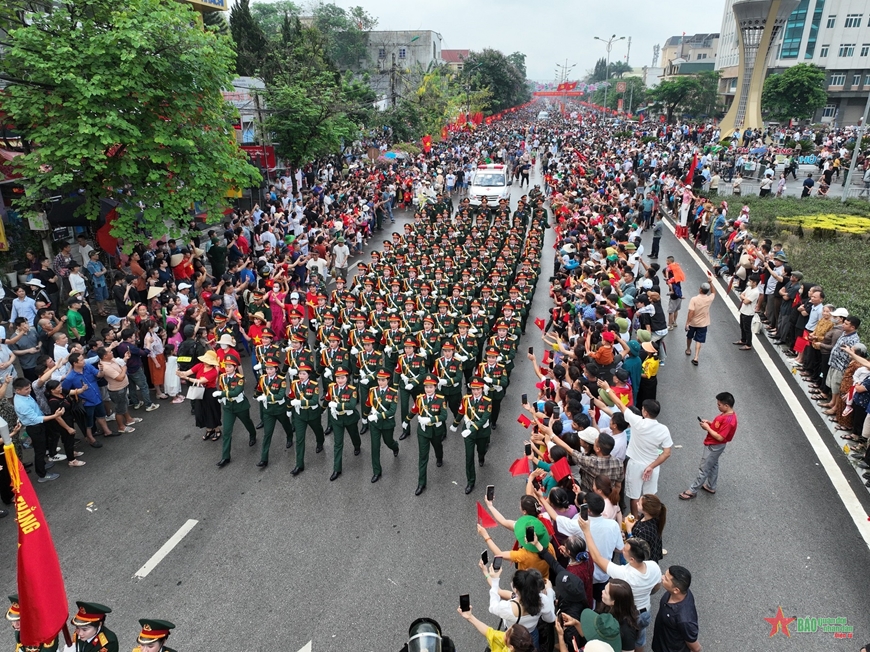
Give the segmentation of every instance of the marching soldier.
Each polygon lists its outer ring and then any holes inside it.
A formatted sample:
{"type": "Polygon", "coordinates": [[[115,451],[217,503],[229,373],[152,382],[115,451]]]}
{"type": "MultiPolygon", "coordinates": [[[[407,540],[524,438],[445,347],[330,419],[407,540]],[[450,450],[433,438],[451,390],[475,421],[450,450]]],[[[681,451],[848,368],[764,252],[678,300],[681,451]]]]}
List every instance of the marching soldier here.
{"type": "Polygon", "coordinates": [[[25,646],[20,643],[20,606],[18,594],[9,595],[10,606],[6,614],[6,618],[11,624],[14,634],[16,642],[16,652],[56,652],[58,649],[58,638],[56,637],[50,642],[35,646],[25,646]]]}
{"type": "Polygon", "coordinates": [[[381,339],[381,344],[384,355],[384,367],[390,370],[395,369],[399,355],[402,349],[405,332],[400,326],[401,318],[398,314],[391,314],[389,318],[389,328],[383,332],[381,339]]]}
{"type": "MultiPolygon", "coordinates": [[[[344,348],[340,346],[342,339],[340,335],[336,332],[329,335],[329,348],[321,351],[318,361],[318,372],[322,378],[324,392],[329,384],[334,381],[334,373],[338,367],[350,368],[350,353],[344,348]]],[[[327,432],[331,431],[331,425],[327,432]]]]}
{"type": "Polygon", "coordinates": [[[394,384],[399,386],[400,410],[403,431],[399,439],[402,440],[409,436],[409,403],[416,399],[421,390],[421,383],[427,371],[425,358],[417,354],[417,340],[412,337],[406,337],[404,344],[404,353],[399,356],[394,376],[394,384]]]}
{"type": "Polygon", "coordinates": [[[403,326],[407,334],[413,335],[422,330],[423,326],[422,317],[425,311],[421,310],[417,311],[417,303],[415,299],[411,297],[407,297],[404,303],[405,309],[401,316],[404,322],[403,326]]]}
{"type": "MultiPolygon", "coordinates": [[[[289,345],[286,349],[285,362],[287,368],[286,372],[287,378],[291,380],[297,375],[300,364],[305,363],[311,365],[312,361],[312,357],[310,352],[306,350],[307,340],[297,333],[292,335],[289,345]]],[[[278,360],[280,356],[271,356],[278,360]]]]}
{"type": "Polygon", "coordinates": [[[291,410],[287,414],[292,417],[294,429],[296,436],[296,463],[290,475],[296,476],[304,470],[306,430],[310,426],[314,434],[316,443],[316,453],[322,452],[324,444],[324,434],[321,417],[322,413],[322,408],[319,401],[319,393],[317,385],[311,378],[312,369],[309,364],[303,362],[298,369],[298,376],[289,384],[289,393],[291,410]]]}
{"type": "Polygon", "coordinates": [[[139,622],[142,629],[137,638],[138,646],[134,648],[132,652],[174,652],[176,651],[166,646],[166,641],[175,625],[168,621],[152,619],[140,619],[139,622]]]}
{"type": "Polygon", "coordinates": [[[395,418],[399,396],[397,391],[390,385],[391,375],[386,369],[380,369],[377,373],[377,386],[368,389],[365,405],[368,410],[366,418],[368,422],[372,448],[371,454],[372,458],[373,476],[370,482],[375,483],[380,479],[382,472],[380,457],[381,441],[393,451],[394,458],[398,456],[399,450],[399,444],[394,440],[395,418]]]}
{"type": "Polygon", "coordinates": [[[335,480],[342,474],[343,450],[345,429],[349,434],[354,447],[354,456],[358,456],[361,451],[361,443],[358,427],[360,415],[356,408],[358,403],[356,386],[348,384],[349,370],[344,367],[339,367],[335,372],[335,382],[331,383],[324,398],[330,413],[330,419],[334,436],[334,461],[333,472],[330,477],[330,482],[335,480]]]}
{"type": "Polygon", "coordinates": [[[442,335],[440,331],[434,328],[435,320],[432,316],[427,314],[423,319],[423,330],[417,333],[417,339],[421,355],[425,357],[425,363],[428,368],[432,363],[439,352],[442,339],[442,335]]]}
{"type": "Polygon", "coordinates": [[[391,281],[389,290],[389,294],[385,297],[386,303],[386,308],[389,313],[397,313],[401,311],[404,303],[405,297],[401,290],[402,286],[402,283],[400,279],[396,278],[391,281]]]}
{"type": "Polygon", "coordinates": [[[418,420],[418,429],[417,433],[419,458],[418,471],[418,485],[415,491],[417,497],[425,490],[427,482],[427,471],[430,445],[434,449],[436,457],[436,466],[440,468],[443,464],[443,441],[446,435],[447,404],[443,397],[434,392],[439,380],[429,373],[423,381],[424,392],[417,397],[408,422],[416,415],[418,420]]]}
{"type": "Polygon", "coordinates": [[[119,652],[119,647],[117,636],[105,626],[106,615],[112,611],[109,607],[96,603],[77,601],[78,610],[70,621],[74,628],[73,641],[76,652],[119,652]]]}
{"type": "Polygon", "coordinates": [[[452,341],[448,340],[442,345],[441,356],[434,363],[433,371],[438,379],[438,389],[447,402],[450,409],[454,416],[454,421],[450,428],[454,433],[458,428],[459,422],[461,417],[460,408],[462,377],[462,366],[460,361],[454,357],[455,348],[452,341]]]}
{"type": "Polygon", "coordinates": [[[374,302],[375,304],[374,310],[369,314],[370,331],[374,335],[379,337],[381,333],[389,328],[389,321],[390,313],[385,309],[386,301],[383,296],[377,295],[374,302]]]}
{"type": "Polygon", "coordinates": [[[454,346],[455,352],[455,357],[460,361],[467,386],[471,379],[474,371],[476,367],[479,354],[479,350],[477,342],[477,338],[469,334],[470,324],[466,318],[462,318],[458,323],[458,331],[451,340],[454,346]]]}
{"type": "Polygon", "coordinates": [[[516,349],[517,337],[508,335],[509,325],[503,321],[499,321],[496,325],[496,335],[490,337],[487,343],[487,349],[493,349],[497,350],[500,357],[500,361],[504,366],[508,374],[513,370],[513,359],[516,354],[516,349]]]}
{"type": "Polygon", "coordinates": [[[339,335],[339,342],[341,339],[341,330],[335,326],[335,314],[331,309],[327,309],[320,315],[320,326],[317,331],[316,336],[316,340],[320,350],[327,349],[329,336],[333,333],[339,335]]]}
{"type": "Polygon", "coordinates": [[[293,429],[285,408],[287,383],[285,379],[277,373],[279,365],[279,361],[273,357],[265,361],[265,373],[259,378],[256,400],[262,404],[262,418],[264,426],[264,437],[261,454],[261,460],[257,463],[257,467],[264,468],[268,466],[268,458],[270,446],[276,423],[280,423],[284,429],[286,436],[286,449],[292,447],[293,429]]]}
{"type": "Polygon", "coordinates": [[[281,350],[280,346],[274,343],[274,332],[268,327],[262,330],[260,334],[260,343],[254,347],[254,357],[255,361],[254,368],[255,371],[262,371],[263,362],[267,359],[273,357],[280,357],[281,350]]]}
{"type": "Polygon", "coordinates": [[[497,422],[502,401],[509,383],[509,378],[505,366],[498,362],[499,352],[496,348],[489,348],[486,352],[486,361],[479,365],[476,375],[482,378],[486,384],[484,390],[492,403],[491,427],[494,432],[497,428],[497,422]]]}
{"type": "Polygon", "coordinates": [[[485,462],[485,456],[489,446],[491,433],[490,421],[492,410],[492,399],[482,394],[486,383],[480,378],[474,378],[469,385],[472,394],[464,396],[461,403],[460,412],[463,417],[463,427],[462,434],[465,444],[465,464],[467,483],[464,493],[469,494],[475,486],[476,478],[474,459],[475,447],[477,451],[478,462],[482,468],[485,462]]]}
{"type": "Polygon", "coordinates": [[[237,353],[229,352],[224,361],[225,372],[218,377],[217,388],[213,395],[218,397],[222,405],[222,458],[216,465],[221,469],[231,462],[231,452],[232,434],[236,419],[240,420],[249,433],[249,446],[256,445],[256,430],[250,416],[250,404],[244,393],[244,378],[239,367],[240,363],[237,353]]]}
{"type": "MultiPolygon", "coordinates": [[[[376,375],[379,369],[384,368],[384,354],[374,349],[375,338],[370,334],[367,333],[363,338],[362,344],[363,350],[358,353],[353,360],[355,373],[359,383],[365,392],[376,384],[376,375]]],[[[361,431],[363,435],[368,429],[368,422],[364,422],[361,431]]]]}
{"type": "Polygon", "coordinates": [[[307,341],[308,335],[308,326],[302,322],[302,313],[296,308],[288,308],[288,316],[289,322],[286,328],[286,340],[290,341],[293,336],[299,336],[305,341],[307,341]]]}
{"type": "Polygon", "coordinates": [[[439,331],[443,336],[448,338],[452,336],[456,329],[454,316],[447,312],[451,304],[445,299],[441,299],[438,304],[438,311],[435,316],[435,322],[439,331]]]}
{"type": "Polygon", "coordinates": [[[354,329],[349,331],[347,335],[347,345],[350,350],[351,356],[356,357],[363,348],[363,338],[371,333],[366,327],[367,317],[361,312],[353,316],[353,321],[355,325],[354,329]]]}

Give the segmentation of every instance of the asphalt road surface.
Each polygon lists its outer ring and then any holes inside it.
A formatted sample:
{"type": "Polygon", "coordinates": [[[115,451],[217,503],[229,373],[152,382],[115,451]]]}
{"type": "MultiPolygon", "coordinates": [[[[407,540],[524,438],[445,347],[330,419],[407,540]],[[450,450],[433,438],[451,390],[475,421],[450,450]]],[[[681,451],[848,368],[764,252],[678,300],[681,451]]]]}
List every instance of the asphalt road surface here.
{"type": "MultiPolygon", "coordinates": [[[[219,471],[220,443],[202,442],[187,405],[164,403],[130,434],[108,440],[100,451],[84,447],[86,466],[80,470],[57,464],[61,479],[38,487],[64,571],[69,600],[101,601],[115,609],[107,624],[120,635],[121,649],[132,649],[139,617],[167,618],[178,626],[169,643],[178,650],[298,650],[311,640],[314,652],[389,652],[401,649],[410,623],[419,616],[436,618],[461,651],[483,649],[484,641],[456,612],[459,594],[470,593],[474,614],[495,627],[497,620],[487,613],[487,590],[476,563],[484,544],[475,531],[475,506],[488,484],[495,484],[495,504],[509,517],[516,515],[525,480],[509,476],[508,464],[521,454],[525,431],[517,422],[522,391],[534,390],[535,376],[524,353],[530,345],[541,355],[540,334],[530,319],[485,468],[478,470],[477,489],[466,497],[463,448],[460,433],[448,433],[443,469],[430,465],[427,491],[415,498],[417,454],[415,437],[403,441],[399,458],[383,453],[384,478],[373,486],[367,435],[359,458],[346,446],[343,476],[330,483],[332,438],[319,456],[310,441],[305,473],[291,478],[295,452],[283,450],[283,437],[276,432],[268,469],[258,470],[259,446],[248,448],[246,435],[237,424],[231,465],[219,471]],[[198,523],[142,580],[133,576],[191,518],[198,523]]],[[[700,620],[700,641],[706,651],[857,650],[870,637],[865,620],[868,548],[808,440],[757,354],[736,352],[738,326],[721,299],[714,304],[709,339],[697,368],[683,354],[682,329],[668,335],[669,357],[660,375],[661,420],[669,426],[677,448],[662,470],[659,495],[669,508],[663,565],[680,564],[690,568],[700,620]],[[715,393],[728,390],[735,395],[740,428],[722,460],[718,494],[683,503],[676,497],[693,479],[704,441],[695,416],[715,416],[715,393]],[[847,619],[856,639],[842,642],[829,633],[792,633],[770,637],[769,619],[781,605],[786,616],[847,619]]],[[[867,492],[812,406],[801,398],[861,502],[859,521],[866,521],[867,492]]],[[[11,518],[0,524],[0,540],[7,553],[0,568],[0,584],[9,594],[15,590],[15,528],[11,518]]],[[[693,296],[704,275],[667,231],[660,259],[674,252],[688,275],[686,297],[693,296]]],[[[549,231],[533,312],[544,317],[553,252],[553,231],[549,231]]],[[[497,545],[510,548],[510,533],[491,529],[497,545]]],[[[515,185],[513,206],[521,191],[515,185]]]]}

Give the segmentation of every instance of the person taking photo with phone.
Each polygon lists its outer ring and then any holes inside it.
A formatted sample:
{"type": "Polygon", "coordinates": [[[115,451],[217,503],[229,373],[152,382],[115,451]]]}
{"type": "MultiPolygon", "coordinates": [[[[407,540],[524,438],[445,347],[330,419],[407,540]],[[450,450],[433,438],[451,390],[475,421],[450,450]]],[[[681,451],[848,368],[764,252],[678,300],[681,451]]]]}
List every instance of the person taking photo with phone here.
{"type": "Polygon", "coordinates": [[[718,477],[719,465],[719,459],[724,452],[727,444],[732,441],[737,429],[737,416],[733,408],[735,401],[734,396],[726,391],[716,395],[717,406],[720,414],[716,416],[712,422],[698,417],[701,429],[705,431],[704,448],[698,475],[690,487],[679,495],[680,500],[690,500],[696,497],[698,490],[702,489],[708,493],[715,494],[718,477]]]}

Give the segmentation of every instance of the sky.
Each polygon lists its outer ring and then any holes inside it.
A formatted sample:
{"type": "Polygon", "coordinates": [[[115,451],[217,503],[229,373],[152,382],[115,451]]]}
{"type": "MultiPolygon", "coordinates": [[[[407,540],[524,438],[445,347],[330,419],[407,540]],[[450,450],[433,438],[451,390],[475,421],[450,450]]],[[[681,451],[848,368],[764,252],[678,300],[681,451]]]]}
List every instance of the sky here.
{"type": "MultiPolygon", "coordinates": [[[[725,0],[705,0],[687,3],[674,0],[607,0],[595,3],[583,0],[332,0],[339,6],[346,8],[359,5],[379,20],[377,30],[410,30],[429,29],[442,34],[442,48],[479,50],[488,47],[500,50],[506,54],[518,51],[526,53],[527,77],[539,81],[552,81],[556,75],[556,64],[573,66],[569,79],[582,79],[598,58],[606,56],[606,46],[593,37],[608,38],[612,35],[632,37],[629,64],[636,67],[652,65],[654,44],[663,45],[668,37],[682,34],[720,32],[725,0]]],[[[628,38],[613,45],[610,61],[626,60],[628,38]]]]}

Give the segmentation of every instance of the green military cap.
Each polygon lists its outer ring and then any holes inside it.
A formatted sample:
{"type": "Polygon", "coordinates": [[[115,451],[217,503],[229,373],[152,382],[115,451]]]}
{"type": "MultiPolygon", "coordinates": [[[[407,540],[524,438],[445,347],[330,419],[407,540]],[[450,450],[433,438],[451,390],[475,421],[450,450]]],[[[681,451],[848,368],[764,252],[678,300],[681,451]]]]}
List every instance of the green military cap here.
{"type": "Polygon", "coordinates": [[[71,624],[75,627],[92,625],[104,621],[107,614],[112,612],[112,609],[99,603],[77,601],[76,603],[78,610],[71,620],[71,624]]]}
{"type": "Polygon", "coordinates": [[[6,619],[10,621],[20,621],[20,610],[19,597],[16,593],[12,595],[8,596],[11,604],[6,614],[6,619]]]}
{"type": "Polygon", "coordinates": [[[142,629],[137,638],[137,642],[141,644],[145,644],[164,639],[168,637],[171,630],[175,628],[174,624],[168,621],[153,619],[139,619],[142,629]]]}

